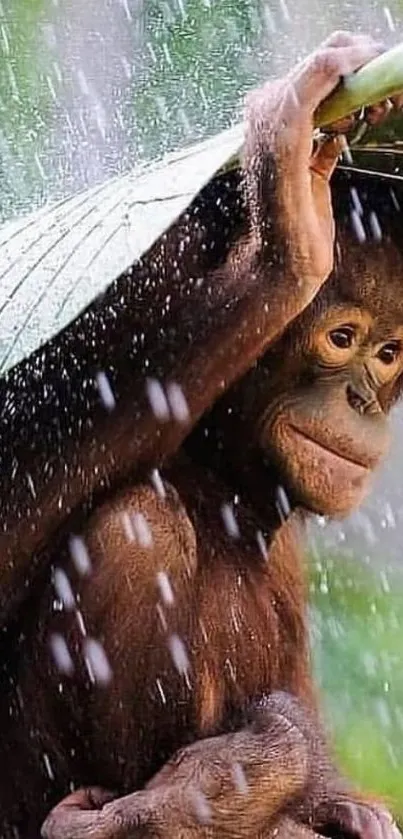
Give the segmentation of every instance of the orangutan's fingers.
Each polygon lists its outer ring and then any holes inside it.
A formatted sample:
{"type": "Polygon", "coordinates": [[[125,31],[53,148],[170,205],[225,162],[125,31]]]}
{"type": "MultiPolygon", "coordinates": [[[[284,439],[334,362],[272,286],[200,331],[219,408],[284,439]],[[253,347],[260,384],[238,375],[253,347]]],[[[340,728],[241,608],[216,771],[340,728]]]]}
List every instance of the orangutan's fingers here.
{"type": "Polygon", "coordinates": [[[394,110],[399,110],[403,109],[403,92],[391,98],[390,99],[390,100],[393,106],[394,110]]]}
{"type": "Polygon", "coordinates": [[[325,133],[330,134],[345,134],[349,132],[354,126],[356,122],[356,114],[351,114],[337,121],[326,127],[325,133]]]}
{"type": "Polygon", "coordinates": [[[329,138],[319,143],[315,153],[311,156],[310,167],[311,171],[319,175],[325,179],[329,180],[337,164],[339,157],[345,146],[345,140],[344,135],[337,135],[329,138]]]}
{"type": "Polygon", "coordinates": [[[388,116],[393,107],[391,101],[388,99],[369,107],[365,109],[365,113],[364,118],[368,125],[372,126],[377,125],[383,122],[388,116]]]}

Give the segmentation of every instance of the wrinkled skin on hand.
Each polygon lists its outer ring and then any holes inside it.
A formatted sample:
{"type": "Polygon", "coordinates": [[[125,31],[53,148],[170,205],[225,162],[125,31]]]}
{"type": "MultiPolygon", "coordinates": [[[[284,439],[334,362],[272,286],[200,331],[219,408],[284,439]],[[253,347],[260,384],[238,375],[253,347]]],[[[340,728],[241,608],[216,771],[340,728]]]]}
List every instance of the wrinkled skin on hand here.
{"type": "Polygon", "coordinates": [[[177,837],[184,839],[195,834],[205,837],[235,837],[266,836],[273,839],[279,835],[299,839],[314,839],[314,835],[363,837],[367,839],[398,839],[401,835],[388,811],[376,805],[353,799],[346,785],[341,783],[329,759],[324,739],[318,731],[317,722],[292,696],[279,693],[262,700],[249,711],[249,724],[241,731],[197,742],[183,749],[170,760],[142,791],[114,800],[109,792],[98,788],[82,789],[69,796],[51,812],[42,829],[43,839],[82,839],[87,836],[103,839],[127,839],[131,837],[177,837]]]}

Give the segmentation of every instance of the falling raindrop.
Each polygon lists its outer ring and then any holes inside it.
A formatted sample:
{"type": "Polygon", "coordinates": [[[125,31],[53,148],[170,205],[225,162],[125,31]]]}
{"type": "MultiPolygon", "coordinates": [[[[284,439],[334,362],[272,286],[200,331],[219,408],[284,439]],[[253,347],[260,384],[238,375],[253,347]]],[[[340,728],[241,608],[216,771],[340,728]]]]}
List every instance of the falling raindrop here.
{"type": "Polygon", "coordinates": [[[133,18],[129,7],[128,0],[120,0],[122,6],[126,15],[127,20],[128,22],[132,22],[133,18]]]}
{"type": "Polygon", "coordinates": [[[162,49],[167,62],[170,68],[171,67],[172,69],[173,65],[172,58],[169,49],[168,45],[165,41],[162,45],[162,49]]]}
{"type": "Polygon", "coordinates": [[[350,188],[350,193],[352,201],[354,208],[358,214],[359,216],[363,216],[363,209],[361,201],[357,190],[354,186],[350,188]]]}
{"type": "Polygon", "coordinates": [[[45,171],[39,156],[38,152],[34,152],[34,160],[40,176],[44,181],[46,180],[46,176],[45,171]]]}
{"type": "Polygon", "coordinates": [[[77,622],[79,629],[80,632],[83,637],[86,637],[87,633],[84,620],[81,611],[77,610],[76,611],[76,616],[77,622]]]}
{"type": "Polygon", "coordinates": [[[104,406],[108,411],[112,411],[116,407],[116,402],[111,385],[107,376],[105,372],[102,371],[96,374],[96,381],[102,402],[104,406]]]}
{"type": "Polygon", "coordinates": [[[400,205],[398,200],[397,199],[395,191],[391,188],[390,191],[391,200],[395,210],[398,212],[400,212],[400,205]]]}
{"type": "Polygon", "coordinates": [[[289,500],[285,490],[283,486],[278,485],[276,489],[276,508],[280,518],[282,521],[286,521],[289,517],[291,512],[291,508],[289,500]]]}
{"type": "Polygon", "coordinates": [[[50,637],[49,641],[52,655],[57,668],[59,672],[67,676],[71,676],[74,671],[74,667],[72,659],[65,640],[63,636],[57,633],[53,633],[50,637]]]}
{"type": "Polygon", "coordinates": [[[232,772],[235,786],[237,790],[243,794],[247,794],[249,789],[247,780],[243,768],[239,762],[235,762],[232,767],[232,772]]]}
{"type": "Polygon", "coordinates": [[[45,752],[43,755],[43,759],[46,771],[48,776],[51,781],[53,781],[55,777],[53,771],[50,761],[49,757],[45,752]]]}
{"type": "Polygon", "coordinates": [[[287,5],[286,0],[280,0],[280,6],[284,19],[287,23],[291,23],[291,16],[287,5]]]}
{"type": "Polygon", "coordinates": [[[380,242],[382,239],[382,231],[377,214],[372,211],[369,215],[369,224],[371,231],[373,237],[375,241],[380,242]]]}
{"type": "Polygon", "coordinates": [[[30,473],[26,474],[28,486],[30,490],[31,494],[34,499],[36,499],[36,493],[34,483],[32,477],[30,473]]]}
{"type": "Polygon", "coordinates": [[[256,534],[256,538],[259,549],[265,561],[266,560],[268,559],[268,552],[267,548],[266,541],[263,534],[259,529],[256,534]]]}
{"type": "Polygon", "coordinates": [[[394,32],[396,28],[396,24],[395,23],[390,9],[388,6],[384,6],[383,9],[387,24],[390,30],[390,31],[394,32]]]}
{"type": "Polygon", "coordinates": [[[208,825],[211,821],[212,817],[212,812],[211,807],[204,793],[199,789],[195,790],[194,788],[191,793],[192,803],[194,812],[200,824],[208,825]]]}
{"type": "Polygon", "coordinates": [[[169,420],[170,416],[170,412],[168,402],[161,384],[157,379],[148,378],[146,382],[146,394],[152,410],[156,418],[161,422],[165,422],[169,420]]]}
{"type": "Polygon", "coordinates": [[[174,595],[172,587],[168,576],[165,570],[157,573],[157,584],[159,588],[162,599],[165,605],[170,606],[174,605],[174,595]]]}
{"type": "Polygon", "coordinates": [[[75,609],[75,599],[70,582],[64,570],[60,568],[55,568],[53,575],[53,583],[58,597],[66,610],[71,611],[75,609]]]}
{"type": "Polygon", "coordinates": [[[221,514],[225,529],[229,536],[234,539],[238,539],[240,537],[240,533],[238,525],[233,509],[232,505],[228,503],[224,503],[221,507],[221,514]]]}
{"type": "Polygon", "coordinates": [[[207,97],[206,96],[203,85],[200,85],[199,88],[200,97],[206,110],[207,110],[209,106],[207,97]]]}
{"type": "Polygon", "coordinates": [[[91,561],[84,540],[80,537],[73,535],[69,537],[69,552],[76,569],[80,575],[85,576],[89,574],[91,570],[91,561]]]}
{"type": "Polygon", "coordinates": [[[174,632],[168,639],[168,646],[175,666],[181,676],[184,676],[189,685],[189,675],[190,665],[188,656],[185,645],[181,638],[174,632]]]}
{"type": "Polygon", "coordinates": [[[166,389],[168,402],[174,419],[180,423],[187,423],[190,417],[189,410],[186,398],[180,385],[174,382],[168,384],[166,389]]]}
{"type": "Polygon", "coordinates": [[[156,682],[157,688],[159,692],[162,701],[164,705],[166,704],[167,700],[166,701],[166,696],[160,679],[158,678],[157,677],[156,682]]]}
{"type": "Polygon", "coordinates": [[[148,51],[151,57],[154,64],[158,64],[158,60],[154,49],[149,40],[146,44],[146,48],[148,51]]]}
{"type": "Polygon", "coordinates": [[[185,8],[185,6],[183,0],[177,0],[177,4],[182,18],[184,20],[186,19],[187,15],[185,8]]]}
{"type": "Polygon", "coordinates": [[[360,217],[356,209],[352,209],[350,215],[351,222],[353,230],[358,242],[362,245],[366,240],[366,235],[364,227],[360,217]]]}
{"type": "Polygon", "coordinates": [[[121,519],[124,532],[126,537],[129,542],[134,542],[136,537],[135,534],[132,519],[130,515],[126,510],[121,515],[121,519]]]}
{"type": "Polygon", "coordinates": [[[100,642],[92,638],[86,638],[84,642],[84,653],[87,667],[91,680],[99,685],[104,686],[108,685],[112,678],[112,671],[104,649],[100,642]]]}
{"type": "Polygon", "coordinates": [[[3,51],[6,56],[10,55],[10,45],[8,33],[8,30],[5,24],[2,23],[0,27],[0,31],[2,43],[2,47],[3,51]]]}
{"type": "Polygon", "coordinates": [[[56,92],[52,78],[48,75],[46,77],[46,81],[52,98],[54,102],[57,102],[58,100],[57,92],[56,92]]]}
{"type": "Polygon", "coordinates": [[[151,530],[144,516],[141,512],[137,512],[132,514],[131,518],[135,535],[140,546],[144,548],[151,548],[153,543],[153,539],[151,530]]]}
{"type": "Polygon", "coordinates": [[[160,603],[157,603],[156,609],[161,625],[163,631],[167,633],[168,625],[164,611],[160,603]]]}
{"type": "Polygon", "coordinates": [[[162,478],[158,469],[153,469],[150,476],[151,481],[156,492],[162,500],[166,498],[166,492],[162,478]]]}

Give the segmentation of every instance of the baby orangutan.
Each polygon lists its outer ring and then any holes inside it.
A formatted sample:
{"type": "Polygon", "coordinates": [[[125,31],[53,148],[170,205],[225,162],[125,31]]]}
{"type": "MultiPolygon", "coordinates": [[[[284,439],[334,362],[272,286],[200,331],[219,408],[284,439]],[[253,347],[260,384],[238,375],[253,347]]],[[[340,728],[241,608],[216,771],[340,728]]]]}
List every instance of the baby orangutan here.
{"type": "MultiPolygon", "coordinates": [[[[34,415],[45,431],[40,441],[26,423],[20,436],[3,431],[4,498],[2,611],[9,624],[1,749],[8,770],[0,786],[1,836],[37,839],[41,824],[44,839],[189,839],[314,839],[315,835],[364,839],[398,839],[400,834],[386,810],[352,790],[332,762],[319,719],[309,660],[304,574],[298,548],[302,517],[309,513],[342,516],[359,504],[388,445],[387,413],[400,393],[403,368],[403,258],[399,247],[398,212],[387,185],[375,184],[369,197],[367,177],[336,172],[333,207],[330,182],[341,147],[336,134],[313,148],[313,113],[341,79],[374,57],[379,49],[370,38],[339,32],[281,80],[269,83],[248,98],[243,193],[230,175],[217,179],[170,232],[98,302],[106,318],[77,321],[48,353],[40,371],[7,381],[19,394],[17,412],[35,398],[34,415]],[[187,400],[187,420],[159,422],[143,394],[150,374],[167,388],[174,383],[187,400]],[[375,200],[384,238],[359,245],[350,223],[352,182],[362,194],[362,202],[375,200]],[[118,401],[108,417],[81,382],[90,380],[97,369],[109,369],[118,401]],[[38,491],[34,513],[23,485],[7,484],[13,458],[21,458],[38,491]],[[60,345],[68,373],[54,383],[60,345]],[[212,199],[218,189],[227,190],[225,206],[212,199]],[[142,348],[133,350],[133,337],[143,329],[142,348]],[[100,666],[104,686],[93,682],[100,666]],[[33,579],[26,594],[21,582],[33,579]]],[[[372,114],[381,119],[387,108],[378,107],[372,114]]]]}

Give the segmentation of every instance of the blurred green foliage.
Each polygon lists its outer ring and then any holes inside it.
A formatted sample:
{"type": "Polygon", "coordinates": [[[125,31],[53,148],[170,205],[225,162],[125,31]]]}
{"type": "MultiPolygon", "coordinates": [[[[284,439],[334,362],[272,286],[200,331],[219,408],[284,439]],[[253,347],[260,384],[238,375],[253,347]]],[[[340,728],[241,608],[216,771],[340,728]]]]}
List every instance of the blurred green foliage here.
{"type": "Polygon", "coordinates": [[[259,0],[222,0],[218,3],[211,0],[176,0],[172,4],[155,0],[146,4],[145,17],[145,41],[151,51],[142,76],[138,77],[134,90],[135,115],[144,156],[149,157],[221,129],[233,119],[239,117],[239,104],[244,93],[256,79],[256,65],[247,61],[247,56],[252,57],[252,49],[260,40],[262,29],[262,20],[259,0]]]}
{"type": "Polygon", "coordinates": [[[12,209],[18,209],[32,199],[34,188],[41,190],[43,186],[39,154],[46,144],[47,132],[47,122],[50,106],[50,95],[46,80],[46,54],[42,48],[39,28],[45,0],[1,0],[0,5],[0,219],[12,209]]]}
{"type": "MultiPolygon", "coordinates": [[[[239,105],[246,89],[255,82],[259,51],[256,46],[261,38],[264,21],[261,12],[261,0],[145,0],[140,17],[141,38],[133,41],[132,55],[122,53],[122,61],[131,65],[131,79],[122,68],[121,85],[129,88],[133,106],[126,126],[131,162],[154,158],[169,150],[217,131],[239,116],[239,105]]],[[[0,0],[0,219],[42,200],[52,191],[59,196],[63,189],[63,157],[67,169],[69,148],[61,148],[61,171],[48,171],[48,156],[54,167],[55,151],[50,149],[52,121],[60,104],[54,99],[61,77],[70,76],[72,68],[66,68],[57,53],[58,31],[56,4],[48,0],[0,0]]],[[[79,124],[80,114],[73,113],[70,120],[79,124]]],[[[102,96],[102,78],[96,80],[102,96]]],[[[105,42],[106,33],[101,31],[100,36],[105,42]]],[[[97,23],[93,20],[95,38],[97,23]]]]}
{"type": "Polygon", "coordinates": [[[312,628],[314,655],[317,677],[324,694],[328,724],[333,733],[335,750],[347,774],[365,789],[386,797],[403,823],[403,594],[403,584],[393,576],[389,579],[384,571],[372,572],[358,563],[353,565],[340,556],[314,566],[312,576],[312,628]]]}

